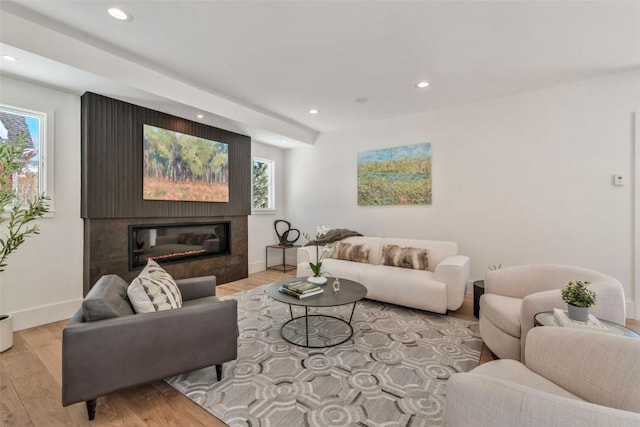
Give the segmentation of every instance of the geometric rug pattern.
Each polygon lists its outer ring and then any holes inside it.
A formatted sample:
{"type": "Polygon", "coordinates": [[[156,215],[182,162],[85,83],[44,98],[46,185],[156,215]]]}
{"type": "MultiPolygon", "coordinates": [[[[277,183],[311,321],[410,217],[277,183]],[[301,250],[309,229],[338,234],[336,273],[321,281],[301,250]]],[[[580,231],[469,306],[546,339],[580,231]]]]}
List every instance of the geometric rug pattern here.
{"type": "MultiPolygon", "coordinates": [[[[223,364],[223,379],[218,383],[214,366],[173,377],[165,381],[230,426],[274,427],[401,426],[441,426],[447,379],[455,373],[468,371],[478,365],[482,344],[476,322],[364,299],[357,303],[352,322],[353,337],[342,344],[331,348],[309,349],[287,343],[281,336],[281,326],[290,319],[289,306],[271,299],[263,286],[224,298],[237,300],[240,332],[237,360],[223,364]]],[[[310,339],[331,339],[333,326],[339,336],[339,325],[330,325],[324,317],[310,317],[309,324],[310,339]]],[[[339,316],[348,321],[352,305],[314,309],[310,309],[310,313],[339,316]]],[[[295,317],[304,315],[304,308],[293,308],[295,317]]],[[[289,331],[304,336],[304,321],[300,330],[289,331]]]]}

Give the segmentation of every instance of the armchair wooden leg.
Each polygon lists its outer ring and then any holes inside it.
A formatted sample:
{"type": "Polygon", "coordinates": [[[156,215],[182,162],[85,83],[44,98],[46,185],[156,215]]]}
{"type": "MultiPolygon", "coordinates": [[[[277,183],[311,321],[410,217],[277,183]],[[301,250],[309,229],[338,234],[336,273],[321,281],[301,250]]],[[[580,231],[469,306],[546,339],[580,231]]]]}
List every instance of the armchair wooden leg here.
{"type": "Polygon", "coordinates": [[[95,415],[97,403],[97,399],[93,399],[91,400],[85,401],[88,415],[88,418],[90,421],[95,419],[95,415]]]}
{"type": "Polygon", "coordinates": [[[220,381],[222,376],[222,364],[219,364],[215,366],[216,368],[217,380],[220,381]]]}

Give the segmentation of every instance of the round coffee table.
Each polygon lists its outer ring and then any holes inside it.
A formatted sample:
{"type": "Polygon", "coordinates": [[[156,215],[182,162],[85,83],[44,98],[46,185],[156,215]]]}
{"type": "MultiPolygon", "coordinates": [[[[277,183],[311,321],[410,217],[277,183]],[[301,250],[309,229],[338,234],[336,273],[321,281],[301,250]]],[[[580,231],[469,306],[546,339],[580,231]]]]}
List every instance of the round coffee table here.
{"type": "Polygon", "coordinates": [[[366,287],[357,282],[340,278],[340,291],[334,292],[332,286],[335,278],[329,278],[326,284],[321,286],[325,292],[302,299],[279,292],[280,286],[286,283],[305,281],[305,278],[294,278],[275,282],[267,287],[267,294],[275,300],[289,305],[291,319],[282,326],[281,333],[283,339],[292,344],[308,348],[321,348],[337,346],[349,340],[353,335],[353,330],[351,323],[357,302],[364,298],[367,293],[366,287]],[[339,322],[349,328],[345,338],[331,344],[311,345],[309,341],[309,318],[318,318],[318,320],[329,320],[333,322],[339,322]],[[309,308],[331,307],[344,305],[354,304],[348,322],[340,317],[323,314],[309,314],[309,308]],[[297,342],[285,335],[284,331],[288,325],[293,326],[295,331],[298,324],[304,320],[305,343],[297,342]],[[292,306],[300,306],[305,308],[305,316],[294,317],[292,306]]]}

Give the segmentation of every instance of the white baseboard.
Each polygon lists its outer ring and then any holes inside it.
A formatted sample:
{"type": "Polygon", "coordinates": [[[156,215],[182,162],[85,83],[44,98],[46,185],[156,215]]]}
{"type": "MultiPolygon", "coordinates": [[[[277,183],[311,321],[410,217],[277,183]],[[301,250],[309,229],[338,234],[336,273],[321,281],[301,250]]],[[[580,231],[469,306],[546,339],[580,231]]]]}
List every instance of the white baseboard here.
{"type": "Polygon", "coordinates": [[[259,260],[261,261],[256,261],[248,264],[248,272],[249,274],[253,274],[258,272],[265,271],[265,261],[263,260],[259,260]]]}
{"type": "Polygon", "coordinates": [[[11,313],[13,316],[14,331],[17,331],[50,323],[71,318],[81,306],[82,302],[82,298],[76,299],[22,310],[11,313]]]}

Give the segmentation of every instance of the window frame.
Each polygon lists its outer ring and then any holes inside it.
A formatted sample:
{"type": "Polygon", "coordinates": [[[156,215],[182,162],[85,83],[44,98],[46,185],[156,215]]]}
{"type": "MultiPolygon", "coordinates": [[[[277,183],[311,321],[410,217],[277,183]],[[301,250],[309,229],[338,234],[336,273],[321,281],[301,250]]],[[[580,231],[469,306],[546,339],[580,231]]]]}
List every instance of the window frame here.
{"type": "Polygon", "coordinates": [[[251,186],[251,200],[252,214],[275,214],[277,209],[276,208],[275,181],[275,161],[270,159],[269,159],[256,156],[252,157],[251,170],[252,175],[251,186]],[[269,176],[268,194],[269,206],[265,208],[258,208],[254,206],[254,189],[253,168],[255,162],[258,162],[268,164],[269,176]]]}
{"type": "Polygon", "coordinates": [[[37,118],[39,122],[38,130],[39,134],[38,149],[38,194],[44,193],[49,198],[48,205],[50,211],[43,216],[47,217],[52,217],[55,211],[54,207],[53,166],[53,111],[43,111],[25,108],[3,103],[0,103],[0,110],[12,114],[37,118]]]}

